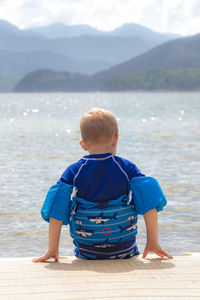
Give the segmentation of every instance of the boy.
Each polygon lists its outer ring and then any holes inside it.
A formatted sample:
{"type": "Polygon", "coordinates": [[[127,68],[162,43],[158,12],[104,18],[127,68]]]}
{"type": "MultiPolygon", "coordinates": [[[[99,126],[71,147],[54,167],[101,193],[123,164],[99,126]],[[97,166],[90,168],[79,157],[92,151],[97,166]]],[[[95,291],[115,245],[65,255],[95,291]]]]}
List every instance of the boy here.
{"type": "MultiPolygon", "coordinates": [[[[139,254],[136,243],[137,223],[137,216],[131,196],[129,185],[132,179],[137,178],[144,179],[146,178],[133,163],[127,160],[116,156],[117,145],[118,141],[118,127],[117,122],[114,116],[111,112],[101,109],[93,109],[82,116],[80,123],[80,127],[82,138],[80,142],[81,147],[90,153],[77,162],[69,166],[65,171],[53,190],[53,195],[50,200],[46,205],[48,211],[49,231],[49,248],[45,255],[33,260],[35,262],[43,262],[53,257],[56,262],[59,256],[59,241],[61,229],[64,221],[63,211],[70,215],[70,219],[65,224],[70,223],[70,232],[74,240],[75,248],[75,256],[82,258],[95,259],[118,258],[127,258],[139,254]],[[72,201],[64,199],[62,212],[54,213],[52,207],[56,210],[55,206],[61,207],[55,202],[60,200],[63,196],[57,197],[61,190],[69,187],[74,187],[71,198],[72,201]]],[[[149,252],[153,252],[162,258],[164,257],[173,258],[168,252],[162,249],[158,242],[158,231],[157,210],[155,205],[144,211],[144,216],[147,232],[147,241],[143,256],[144,259],[149,252]]]]}

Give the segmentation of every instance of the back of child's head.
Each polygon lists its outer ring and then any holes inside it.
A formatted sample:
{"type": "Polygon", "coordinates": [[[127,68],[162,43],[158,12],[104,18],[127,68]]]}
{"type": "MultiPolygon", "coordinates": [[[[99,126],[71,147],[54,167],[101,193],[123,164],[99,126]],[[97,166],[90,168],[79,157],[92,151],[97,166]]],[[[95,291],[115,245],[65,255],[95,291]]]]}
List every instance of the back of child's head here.
{"type": "Polygon", "coordinates": [[[118,127],[117,122],[115,117],[111,112],[104,109],[92,109],[86,113],[81,117],[80,122],[80,128],[83,141],[88,144],[91,144],[106,143],[111,140],[114,136],[118,134],[118,127]]]}

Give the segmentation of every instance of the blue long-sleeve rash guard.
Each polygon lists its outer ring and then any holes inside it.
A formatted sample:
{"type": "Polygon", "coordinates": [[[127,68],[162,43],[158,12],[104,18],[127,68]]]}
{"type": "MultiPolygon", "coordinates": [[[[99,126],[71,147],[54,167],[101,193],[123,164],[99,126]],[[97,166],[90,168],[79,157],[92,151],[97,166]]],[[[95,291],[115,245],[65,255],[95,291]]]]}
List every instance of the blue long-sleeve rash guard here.
{"type": "Polygon", "coordinates": [[[128,193],[128,183],[131,178],[144,176],[136,166],[130,161],[120,157],[112,155],[112,153],[107,153],[103,154],[97,154],[87,155],[82,158],[77,162],[70,165],[64,172],[58,182],[61,182],[76,186],[78,189],[78,196],[89,201],[97,202],[102,201],[106,201],[112,199],[116,199],[122,195],[128,193]]]}

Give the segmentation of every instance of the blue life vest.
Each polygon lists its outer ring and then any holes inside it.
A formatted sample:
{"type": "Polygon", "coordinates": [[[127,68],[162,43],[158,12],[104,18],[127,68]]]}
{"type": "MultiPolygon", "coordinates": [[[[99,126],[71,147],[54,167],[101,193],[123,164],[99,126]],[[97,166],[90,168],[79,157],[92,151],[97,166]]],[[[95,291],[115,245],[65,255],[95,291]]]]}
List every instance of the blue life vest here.
{"type": "Polygon", "coordinates": [[[135,237],[137,233],[137,214],[144,214],[150,210],[156,208],[158,212],[163,209],[167,202],[158,182],[155,178],[149,177],[133,177],[129,183],[129,195],[123,195],[117,199],[100,202],[90,202],[77,196],[77,188],[61,182],[51,187],[47,195],[41,211],[42,217],[48,222],[50,217],[54,218],[58,220],[62,220],[64,225],[70,224],[70,233],[75,245],[77,249],[87,254],[88,257],[95,258],[99,255],[109,256],[109,258],[114,258],[116,253],[122,255],[128,253],[134,246],[135,237]]]}
{"type": "Polygon", "coordinates": [[[131,204],[131,198],[130,200],[126,194],[116,199],[103,202],[98,202],[96,203],[87,201],[81,198],[75,197],[72,202],[72,212],[70,222],[70,233],[76,247],[78,254],[77,256],[84,256],[92,258],[115,258],[115,256],[125,256],[131,251],[135,243],[135,236],[137,233],[137,214],[134,208],[131,204]]]}

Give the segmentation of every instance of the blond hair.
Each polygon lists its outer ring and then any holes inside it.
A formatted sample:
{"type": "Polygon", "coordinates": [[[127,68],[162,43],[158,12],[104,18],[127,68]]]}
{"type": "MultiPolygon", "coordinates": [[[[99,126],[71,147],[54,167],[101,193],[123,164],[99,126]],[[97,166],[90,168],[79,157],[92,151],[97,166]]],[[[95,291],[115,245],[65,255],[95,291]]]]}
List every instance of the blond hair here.
{"type": "Polygon", "coordinates": [[[105,143],[108,141],[113,137],[118,134],[118,127],[117,122],[115,117],[111,112],[104,109],[92,109],[86,113],[81,117],[80,122],[80,128],[83,141],[88,144],[101,143],[105,143]]]}

